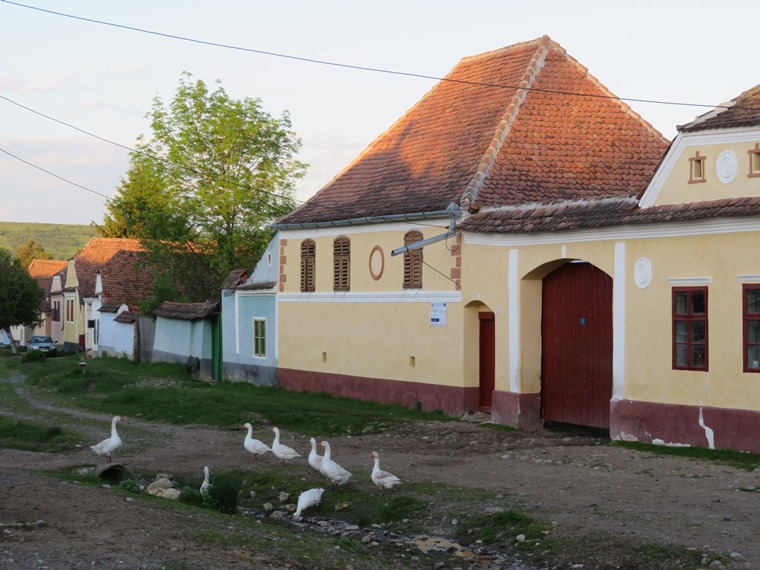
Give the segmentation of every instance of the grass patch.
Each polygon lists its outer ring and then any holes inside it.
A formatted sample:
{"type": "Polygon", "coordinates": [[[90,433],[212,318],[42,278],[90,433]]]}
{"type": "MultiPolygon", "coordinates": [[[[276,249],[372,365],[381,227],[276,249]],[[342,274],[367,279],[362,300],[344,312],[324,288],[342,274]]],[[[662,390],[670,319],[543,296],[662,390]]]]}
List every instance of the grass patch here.
{"type": "Polygon", "coordinates": [[[72,448],[76,442],[82,437],[77,433],[62,429],[56,426],[46,426],[17,419],[0,416],[0,447],[37,452],[56,452],[72,448]]]}
{"type": "Polygon", "coordinates": [[[507,510],[496,513],[484,515],[467,517],[459,524],[458,537],[463,540],[469,540],[478,539],[489,545],[512,545],[520,534],[525,538],[523,544],[545,539],[550,527],[525,514],[512,510],[507,510]]]}
{"type": "Polygon", "coordinates": [[[716,450],[700,447],[689,447],[657,445],[638,442],[615,441],[610,444],[630,449],[660,455],[682,457],[711,462],[749,471],[753,470],[760,466],[760,454],[722,449],[716,450]]]}
{"type": "Polygon", "coordinates": [[[304,434],[319,434],[324,437],[385,431],[398,422],[424,420],[457,421],[441,412],[424,412],[395,405],[387,405],[318,393],[292,392],[275,387],[259,387],[244,383],[223,383],[214,385],[187,378],[184,367],[171,364],[137,363],[124,359],[105,357],[88,360],[85,374],[80,370],[78,357],[65,357],[21,364],[20,368],[28,378],[27,384],[36,388],[38,392],[63,404],[110,414],[116,414],[175,424],[202,424],[220,427],[226,427],[250,421],[264,423],[304,434]]]}

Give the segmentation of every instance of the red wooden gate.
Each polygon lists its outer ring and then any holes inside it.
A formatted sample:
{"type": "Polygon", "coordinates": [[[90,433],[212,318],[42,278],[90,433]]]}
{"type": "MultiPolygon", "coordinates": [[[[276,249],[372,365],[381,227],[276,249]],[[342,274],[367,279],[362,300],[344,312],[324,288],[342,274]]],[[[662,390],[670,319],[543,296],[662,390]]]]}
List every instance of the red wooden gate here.
{"type": "Polygon", "coordinates": [[[485,412],[490,412],[492,403],[493,391],[495,387],[495,324],[493,312],[479,312],[479,370],[479,395],[480,411],[485,412]]]}
{"type": "Polygon", "coordinates": [[[542,322],[542,382],[541,393],[542,415],[544,419],[565,423],[609,429],[609,411],[612,392],[612,278],[589,263],[569,263],[557,269],[543,280],[542,322]]]}

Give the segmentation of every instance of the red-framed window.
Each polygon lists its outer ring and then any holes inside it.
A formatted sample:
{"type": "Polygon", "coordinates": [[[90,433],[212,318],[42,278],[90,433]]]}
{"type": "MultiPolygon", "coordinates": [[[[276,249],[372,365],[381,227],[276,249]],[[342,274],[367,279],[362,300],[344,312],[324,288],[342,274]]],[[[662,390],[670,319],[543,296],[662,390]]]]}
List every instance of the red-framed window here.
{"type": "Polygon", "coordinates": [[[760,284],[745,284],[742,291],[743,307],[743,338],[744,372],[751,372],[760,373],[760,284]]]}
{"type": "Polygon", "coordinates": [[[672,334],[673,354],[673,369],[708,371],[708,287],[679,287],[672,290],[672,312],[673,330],[672,334]]]}

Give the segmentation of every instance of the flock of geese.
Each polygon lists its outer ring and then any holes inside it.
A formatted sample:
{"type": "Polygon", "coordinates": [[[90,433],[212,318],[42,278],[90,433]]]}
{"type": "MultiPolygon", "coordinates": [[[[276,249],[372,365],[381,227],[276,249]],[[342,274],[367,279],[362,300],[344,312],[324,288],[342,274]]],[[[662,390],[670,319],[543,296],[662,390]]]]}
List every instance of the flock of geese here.
{"type": "MultiPolygon", "coordinates": [[[[327,479],[333,487],[346,485],[353,474],[333,460],[329,442],[322,440],[318,444],[314,437],[310,438],[311,450],[308,456],[308,464],[327,479]],[[324,455],[319,455],[318,446],[324,449],[324,455]]],[[[276,427],[272,428],[275,435],[271,446],[253,437],[253,426],[247,422],[242,427],[248,431],[243,443],[245,449],[253,455],[254,460],[269,451],[283,463],[301,457],[300,453],[280,441],[280,430],[276,427]]],[[[115,416],[112,420],[110,437],[91,447],[92,451],[99,456],[106,458],[108,463],[112,463],[112,454],[122,446],[122,441],[117,431],[117,423],[123,420],[123,416],[115,416]]],[[[373,483],[383,491],[391,489],[402,481],[398,477],[387,471],[381,469],[379,455],[376,451],[372,451],[369,456],[374,459],[374,466],[370,476],[373,483]]],[[[320,504],[324,488],[313,488],[301,493],[298,500],[297,508],[293,516],[294,520],[300,520],[303,510],[320,504]]],[[[204,466],[204,480],[200,488],[201,495],[209,492],[209,468],[204,466]]]]}

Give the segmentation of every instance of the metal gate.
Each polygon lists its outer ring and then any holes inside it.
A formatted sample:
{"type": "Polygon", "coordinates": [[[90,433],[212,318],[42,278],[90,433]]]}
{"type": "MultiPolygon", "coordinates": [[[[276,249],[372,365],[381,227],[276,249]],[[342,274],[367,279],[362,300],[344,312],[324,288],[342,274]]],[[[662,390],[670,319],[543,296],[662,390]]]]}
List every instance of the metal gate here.
{"type": "Polygon", "coordinates": [[[543,279],[542,320],[542,372],[541,395],[542,416],[545,420],[609,429],[609,412],[612,393],[612,280],[607,274],[588,263],[567,263],[543,279]]]}

